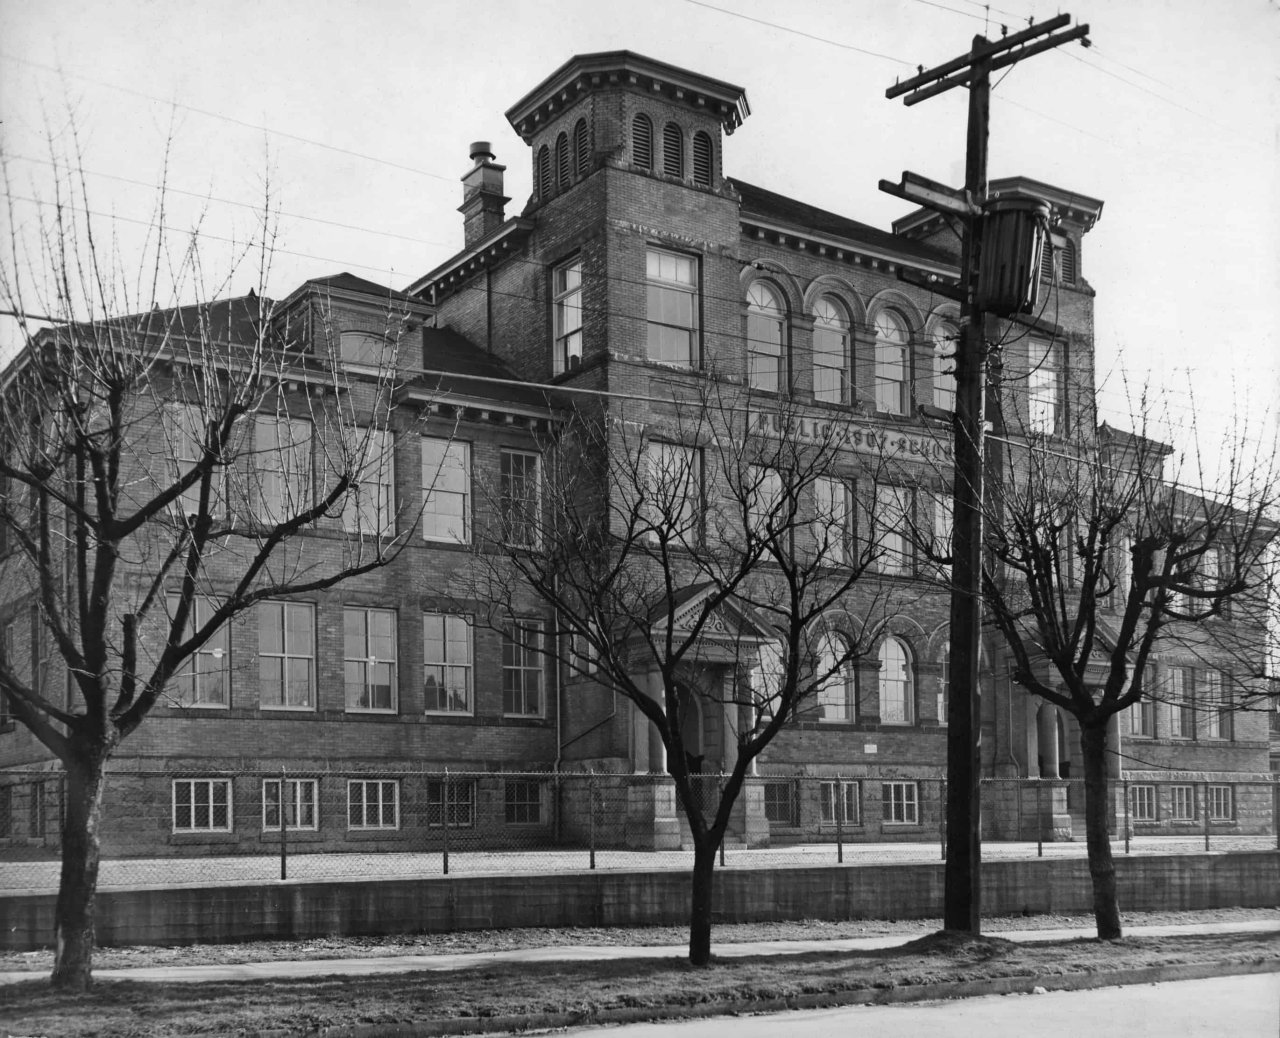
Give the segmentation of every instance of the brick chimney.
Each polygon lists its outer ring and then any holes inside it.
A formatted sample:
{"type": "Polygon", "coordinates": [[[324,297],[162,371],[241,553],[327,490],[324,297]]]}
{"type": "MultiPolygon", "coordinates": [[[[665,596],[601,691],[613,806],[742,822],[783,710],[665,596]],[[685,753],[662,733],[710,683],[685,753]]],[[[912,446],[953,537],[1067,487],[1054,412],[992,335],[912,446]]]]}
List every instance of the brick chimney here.
{"type": "Polygon", "coordinates": [[[461,179],[464,186],[463,202],[458,211],[464,215],[464,245],[469,248],[502,225],[505,219],[504,206],[510,199],[503,194],[503,176],[506,167],[495,163],[488,141],[478,141],[470,145],[470,155],[473,165],[461,179]]]}

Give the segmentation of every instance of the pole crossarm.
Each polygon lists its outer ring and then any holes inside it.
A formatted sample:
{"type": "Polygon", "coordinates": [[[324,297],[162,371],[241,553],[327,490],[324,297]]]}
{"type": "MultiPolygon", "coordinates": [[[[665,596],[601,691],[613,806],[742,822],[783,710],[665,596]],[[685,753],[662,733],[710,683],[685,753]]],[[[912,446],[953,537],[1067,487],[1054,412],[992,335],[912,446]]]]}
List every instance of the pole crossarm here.
{"type": "Polygon", "coordinates": [[[999,70],[1026,58],[1080,38],[1088,47],[1089,24],[1080,25],[1042,40],[1037,39],[1070,24],[1070,15],[1064,14],[992,43],[978,36],[968,53],[893,86],[886,91],[886,98],[891,99],[907,94],[903,104],[911,106],[938,95],[956,86],[967,85],[972,81],[977,66],[984,66],[987,72],[999,70]]]}

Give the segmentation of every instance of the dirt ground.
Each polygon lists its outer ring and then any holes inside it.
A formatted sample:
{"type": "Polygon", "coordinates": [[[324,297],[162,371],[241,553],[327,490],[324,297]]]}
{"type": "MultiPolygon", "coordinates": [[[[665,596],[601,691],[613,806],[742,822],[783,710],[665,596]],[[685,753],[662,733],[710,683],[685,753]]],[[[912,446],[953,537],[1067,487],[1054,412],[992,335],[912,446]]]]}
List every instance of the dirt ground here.
{"type": "MultiPolygon", "coordinates": [[[[443,954],[565,946],[683,945],[688,939],[687,929],[677,926],[621,928],[539,928],[368,936],[331,936],[319,938],[223,944],[200,944],[170,947],[136,946],[97,949],[94,960],[95,968],[114,969],[141,966],[227,965],[276,961],[443,954]]],[[[712,944],[775,940],[831,940],[884,935],[923,935],[942,929],[942,919],[894,921],[877,920],[769,922],[715,925],[712,944]]],[[[1243,909],[1238,908],[1176,913],[1128,913],[1123,919],[1127,926],[1270,919],[1280,924],[1280,909],[1243,909]]],[[[982,932],[994,934],[1010,930],[1093,928],[1091,915],[1037,915],[984,918],[982,932]]],[[[52,967],[52,949],[32,952],[0,952],[0,971],[48,972],[52,967]]]]}
{"type": "MultiPolygon", "coordinates": [[[[70,1038],[131,1038],[191,1035],[245,1036],[269,1030],[279,1035],[313,1035],[319,1028],[572,1012],[589,1021],[598,1012],[630,1007],[643,1013],[676,1009],[703,1010],[710,1004],[786,999],[861,989],[1011,977],[1040,977],[1077,972],[1095,973],[1181,963],[1260,963],[1280,971],[1280,940],[1272,932],[1129,938],[1109,943],[1088,939],[1018,944],[999,938],[1000,929],[1079,925],[1078,917],[1022,917],[988,921],[987,933],[977,938],[940,935],[928,921],[771,924],[717,927],[715,941],[866,936],[889,932],[920,937],[904,946],[885,950],[722,959],[696,970],[680,958],[562,963],[495,964],[448,972],[197,984],[103,981],[85,996],[56,995],[38,973],[29,981],[0,988],[0,1027],[10,1034],[64,1035],[70,1038]]],[[[304,958],[548,946],[552,944],[649,944],[681,941],[685,935],[672,927],[629,930],[516,931],[259,944],[172,949],[104,950],[98,965],[263,961],[267,958],[304,958]]],[[[1235,911],[1131,916],[1128,924],[1280,918],[1280,912],[1235,911]]]]}

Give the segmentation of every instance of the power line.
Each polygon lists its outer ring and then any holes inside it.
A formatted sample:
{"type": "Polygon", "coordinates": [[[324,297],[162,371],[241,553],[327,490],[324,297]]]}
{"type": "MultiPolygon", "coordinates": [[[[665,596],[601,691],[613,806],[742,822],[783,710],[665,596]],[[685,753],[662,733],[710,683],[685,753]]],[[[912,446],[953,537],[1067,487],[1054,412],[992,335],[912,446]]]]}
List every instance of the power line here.
{"type": "MultiPolygon", "coordinates": [[[[229,199],[205,193],[186,190],[166,185],[160,186],[148,182],[95,170],[77,165],[76,172],[142,187],[164,194],[174,194],[252,210],[260,214],[265,213],[291,219],[317,223],[341,229],[350,230],[397,239],[410,243],[428,245],[447,245],[447,242],[423,239],[317,217],[283,211],[270,210],[268,206],[229,199]]],[[[6,157],[14,160],[47,166],[56,170],[61,167],[56,161],[12,154],[6,157]]]]}
{"type": "Polygon", "coordinates": [[[419,175],[452,183],[456,182],[456,178],[444,176],[436,173],[367,154],[261,124],[256,124],[217,112],[182,103],[175,100],[166,100],[129,87],[47,65],[0,51],[0,60],[6,60],[70,78],[79,80],[151,101],[187,111],[249,129],[302,143],[347,156],[361,159],[419,175]]]}
{"type": "Polygon", "coordinates": [[[685,3],[790,34],[845,50],[866,55],[909,67],[914,67],[913,63],[898,57],[860,47],[827,37],[809,33],[791,26],[758,18],[708,3],[703,0],[684,0],[685,3]]]}

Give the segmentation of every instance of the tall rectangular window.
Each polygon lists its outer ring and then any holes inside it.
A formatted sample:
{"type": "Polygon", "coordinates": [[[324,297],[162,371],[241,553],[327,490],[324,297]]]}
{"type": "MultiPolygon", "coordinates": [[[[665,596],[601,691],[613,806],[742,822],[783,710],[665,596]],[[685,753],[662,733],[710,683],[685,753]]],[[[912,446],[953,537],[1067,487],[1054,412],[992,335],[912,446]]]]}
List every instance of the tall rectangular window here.
{"type": "Polygon", "coordinates": [[[504,630],[502,647],[503,689],[503,713],[508,716],[541,717],[543,713],[543,660],[539,649],[543,626],[538,621],[522,621],[504,630]]]}
{"type": "Polygon", "coordinates": [[[1029,339],[1028,412],[1029,431],[1049,435],[1059,432],[1062,390],[1061,352],[1058,344],[1029,339]]]}
{"type": "Polygon", "coordinates": [[[253,427],[253,482],[250,489],[252,514],[261,523],[280,524],[312,506],[312,425],[310,421],[281,415],[257,415],[253,427]]]}
{"type": "Polygon", "coordinates": [[[425,539],[453,543],[468,543],[470,539],[471,444],[443,438],[424,436],[421,440],[421,483],[423,494],[422,532],[425,539]]]}
{"type": "MultiPolygon", "coordinates": [[[[953,549],[954,521],[953,498],[945,489],[936,494],[933,498],[934,509],[932,550],[934,555],[940,559],[948,560],[952,557],[953,549]]],[[[936,564],[936,571],[941,579],[949,581],[951,573],[951,562],[941,561],[936,564]]]]}
{"type": "Polygon", "coordinates": [[[1194,678],[1192,668],[1174,667],[1169,670],[1166,681],[1166,697],[1170,712],[1170,737],[1180,739],[1189,739],[1195,736],[1195,713],[1192,699],[1194,678]]]}
{"type": "Polygon", "coordinates": [[[776,529],[786,524],[787,520],[785,516],[778,517],[783,505],[783,479],[778,471],[760,466],[748,466],[748,522],[751,533],[758,538],[766,537],[771,525],[776,529]]]}
{"type": "MultiPolygon", "coordinates": [[[[229,627],[224,623],[201,647],[191,654],[173,677],[175,697],[179,705],[186,707],[228,707],[230,703],[230,674],[229,627]]],[[[187,628],[188,634],[208,623],[215,610],[214,604],[202,597],[192,601],[187,628]]],[[[175,614],[179,606],[180,598],[176,595],[169,595],[167,601],[169,617],[175,614]]]]}
{"type": "Polygon", "coordinates": [[[646,475],[644,515],[653,533],[688,540],[696,540],[702,513],[702,457],[699,449],[671,443],[651,442],[646,447],[646,475]]]}
{"type": "Polygon", "coordinates": [[[1191,785],[1175,785],[1170,787],[1170,818],[1175,821],[1194,821],[1197,815],[1196,806],[1195,787],[1191,785]]]}
{"type": "MultiPolygon", "coordinates": [[[[165,406],[162,415],[163,449],[168,483],[174,484],[203,461],[206,436],[205,412],[198,404],[172,403],[165,406]]],[[[207,512],[211,516],[217,518],[225,514],[225,494],[226,471],[220,464],[214,464],[212,468],[207,512]]],[[[198,479],[191,486],[184,490],[178,499],[177,506],[184,515],[199,514],[203,479],[198,479]]]]}
{"type": "Polygon", "coordinates": [[[1213,821],[1230,821],[1234,819],[1234,806],[1233,787],[1229,785],[1210,785],[1207,789],[1209,818],[1213,821]]]}
{"type": "Polygon", "coordinates": [[[541,516],[540,511],[541,492],[538,454],[503,450],[500,456],[500,504],[503,540],[509,545],[531,548],[537,544],[541,516]]]}
{"type": "Polygon", "coordinates": [[[695,366],[698,360],[698,317],[699,301],[697,260],[692,257],[657,249],[648,249],[646,257],[647,301],[647,352],[650,360],[685,367],[695,366]]]}
{"type": "Polygon", "coordinates": [[[280,709],[314,709],[315,671],[315,625],[314,606],[304,603],[269,601],[258,603],[260,704],[263,708],[280,709]]]}
{"type": "Polygon", "coordinates": [[[282,808],[282,784],[283,788],[283,812],[287,830],[314,831],[318,829],[318,806],[317,781],[313,779],[265,779],[262,786],[263,813],[262,826],[264,831],[280,831],[282,808]]]}
{"type": "Polygon", "coordinates": [[[854,513],[852,492],[848,484],[841,480],[819,476],[814,483],[815,510],[814,527],[814,536],[819,559],[828,565],[844,565],[849,562],[853,550],[854,534],[853,523],[854,513]]]}
{"type": "Polygon", "coordinates": [[[553,321],[554,343],[554,369],[557,374],[580,366],[582,355],[582,258],[575,258],[553,269],[553,321]]]}
{"type": "Polygon", "coordinates": [[[344,499],[343,526],[347,531],[378,536],[392,536],[395,530],[394,479],[394,435],[389,429],[357,428],[352,433],[349,449],[361,457],[361,465],[356,477],[356,485],[344,499]]]}
{"type": "Polygon", "coordinates": [[[882,819],[885,824],[919,824],[918,801],[918,784],[913,781],[897,781],[882,783],[882,819]]]}
{"type": "Polygon", "coordinates": [[[1157,817],[1157,804],[1156,789],[1155,785],[1136,785],[1131,787],[1132,815],[1133,821],[1148,822],[1155,821],[1157,817]]]}
{"type": "Polygon", "coordinates": [[[858,781],[824,781],[820,784],[821,804],[821,823],[827,825],[833,825],[838,822],[845,826],[861,826],[860,807],[860,790],[858,781]]]}
{"type": "Polygon", "coordinates": [[[913,512],[913,492],[906,487],[876,484],[874,494],[871,522],[875,551],[877,556],[875,565],[879,572],[892,575],[907,575],[911,569],[911,532],[913,512]]]}
{"type": "Polygon", "coordinates": [[[398,708],[396,614],[393,610],[348,607],[344,609],[344,675],[346,706],[347,711],[393,712],[398,708]]]}
{"type": "Polygon", "coordinates": [[[1209,669],[1201,673],[1196,691],[1197,712],[1202,724],[1201,736],[1208,739],[1231,739],[1231,713],[1224,686],[1223,673],[1214,669],[1209,669]]]}
{"type": "Polygon", "coordinates": [[[1129,728],[1130,737],[1152,738],[1155,734],[1155,704],[1153,700],[1145,697],[1128,708],[1129,728]]]}
{"type": "Polygon", "coordinates": [[[348,781],[348,830],[394,830],[399,828],[399,782],[395,780],[370,780],[363,779],[348,781]]]}
{"type": "Polygon", "coordinates": [[[174,779],[172,785],[172,828],[175,833],[190,832],[229,832],[232,828],[232,814],[231,783],[230,779],[174,779]]]}
{"type": "Polygon", "coordinates": [[[471,623],[467,617],[453,614],[425,613],[423,619],[424,645],[424,690],[425,710],[430,713],[457,713],[470,714],[472,710],[472,682],[473,660],[471,623]]]}

